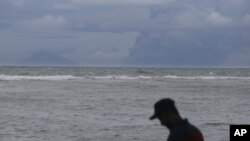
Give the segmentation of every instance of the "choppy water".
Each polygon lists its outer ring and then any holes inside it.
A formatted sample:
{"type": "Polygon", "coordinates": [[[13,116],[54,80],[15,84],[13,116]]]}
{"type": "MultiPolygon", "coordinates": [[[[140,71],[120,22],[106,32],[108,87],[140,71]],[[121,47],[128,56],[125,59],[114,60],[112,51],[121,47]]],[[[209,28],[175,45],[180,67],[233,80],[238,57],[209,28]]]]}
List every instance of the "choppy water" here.
{"type": "Polygon", "coordinates": [[[196,68],[181,68],[183,69],[177,68],[95,68],[59,67],[0,67],[0,80],[21,80],[25,79],[30,80],[37,80],[41,79],[46,80],[56,80],[79,79],[121,79],[155,79],[153,78],[161,79],[165,79],[169,78],[176,79],[250,79],[250,69],[214,69],[210,68],[208,69],[202,68],[204,69],[196,68]]]}
{"type": "Polygon", "coordinates": [[[66,68],[44,67],[0,67],[0,141],[40,141],[44,140],[51,141],[89,141],[139,141],[166,140],[168,132],[165,128],[161,127],[158,121],[149,121],[148,119],[153,112],[153,104],[158,100],[165,97],[170,97],[176,100],[176,102],[182,116],[188,118],[190,122],[194,124],[201,129],[205,137],[206,141],[229,141],[229,124],[250,124],[250,69],[193,69],[189,68],[183,69],[151,68],[66,68]]]}

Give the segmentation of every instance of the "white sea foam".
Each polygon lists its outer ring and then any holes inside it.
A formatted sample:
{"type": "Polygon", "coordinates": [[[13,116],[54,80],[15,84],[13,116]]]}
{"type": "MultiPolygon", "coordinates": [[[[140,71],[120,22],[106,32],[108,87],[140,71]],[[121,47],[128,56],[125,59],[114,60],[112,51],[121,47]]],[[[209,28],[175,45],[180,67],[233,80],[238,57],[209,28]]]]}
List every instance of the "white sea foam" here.
{"type": "Polygon", "coordinates": [[[168,76],[164,76],[164,78],[175,79],[201,79],[205,80],[216,79],[246,79],[246,80],[250,79],[250,77],[243,77],[229,76],[180,76],[170,75],[166,75],[168,76]]]}
{"type": "Polygon", "coordinates": [[[246,80],[250,80],[250,77],[245,77],[229,76],[181,76],[173,75],[157,76],[148,76],[142,75],[136,76],[120,75],[108,75],[104,76],[89,76],[84,78],[95,79],[115,79],[128,80],[145,79],[189,79],[193,80],[197,79],[208,80],[213,79],[211,80],[216,79],[235,79],[246,80]]]}
{"type": "Polygon", "coordinates": [[[135,76],[119,75],[121,76],[115,75],[110,75],[106,76],[92,76],[87,78],[98,79],[115,79],[128,80],[145,79],[189,79],[193,80],[198,79],[206,80],[223,79],[235,79],[246,80],[250,80],[250,77],[244,77],[228,76],[178,76],[174,75],[158,76],[145,76],[141,75],[139,76],[135,76]]]}
{"type": "Polygon", "coordinates": [[[75,79],[76,77],[69,75],[64,75],[48,76],[32,76],[16,75],[0,75],[0,80],[66,80],[75,79]]]}
{"type": "Polygon", "coordinates": [[[160,77],[149,76],[145,76],[139,75],[141,76],[135,76],[121,75],[109,75],[105,76],[91,76],[87,78],[98,79],[115,79],[128,80],[143,79],[151,79],[158,78],[160,77]]]}
{"type": "Polygon", "coordinates": [[[233,79],[246,80],[250,80],[250,77],[245,77],[227,76],[178,76],[174,75],[158,76],[149,76],[141,75],[137,76],[119,75],[115,75],[97,76],[81,76],[63,75],[56,75],[52,76],[46,75],[48,76],[42,76],[38,75],[36,76],[18,75],[2,75],[4,74],[0,75],[0,80],[4,81],[19,80],[66,80],[85,79],[89,79],[112,80],[128,80],[147,79],[186,79],[193,80],[197,79],[206,80],[225,79],[233,79]]]}

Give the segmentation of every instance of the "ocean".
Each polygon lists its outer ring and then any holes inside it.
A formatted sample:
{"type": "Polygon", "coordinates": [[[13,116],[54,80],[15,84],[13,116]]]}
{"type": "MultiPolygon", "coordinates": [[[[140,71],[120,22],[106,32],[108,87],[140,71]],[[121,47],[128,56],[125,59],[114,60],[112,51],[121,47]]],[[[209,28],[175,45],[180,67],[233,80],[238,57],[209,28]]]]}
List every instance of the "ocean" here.
{"type": "Polygon", "coordinates": [[[153,106],[155,102],[162,98],[170,98],[174,99],[182,117],[187,119],[201,130],[206,141],[229,141],[229,124],[250,124],[250,69],[198,68],[127,68],[81,67],[0,67],[0,141],[157,141],[162,141],[166,140],[169,133],[167,129],[161,126],[158,120],[151,121],[148,119],[153,113],[153,106]]]}

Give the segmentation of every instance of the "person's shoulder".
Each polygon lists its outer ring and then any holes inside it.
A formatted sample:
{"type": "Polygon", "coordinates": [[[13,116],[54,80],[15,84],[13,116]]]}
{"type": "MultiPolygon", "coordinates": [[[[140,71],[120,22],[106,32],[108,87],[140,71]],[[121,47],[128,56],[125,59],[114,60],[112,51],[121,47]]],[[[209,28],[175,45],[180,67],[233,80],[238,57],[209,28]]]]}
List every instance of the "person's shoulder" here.
{"type": "Polygon", "coordinates": [[[187,141],[204,141],[203,136],[200,130],[195,126],[191,124],[189,124],[188,129],[188,137],[187,141]]]}
{"type": "Polygon", "coordinates": [[[192,124],[189,123],[188,126],[188,130],[191,132],[200,132],[200,131],[197,127],[192,124]]]}

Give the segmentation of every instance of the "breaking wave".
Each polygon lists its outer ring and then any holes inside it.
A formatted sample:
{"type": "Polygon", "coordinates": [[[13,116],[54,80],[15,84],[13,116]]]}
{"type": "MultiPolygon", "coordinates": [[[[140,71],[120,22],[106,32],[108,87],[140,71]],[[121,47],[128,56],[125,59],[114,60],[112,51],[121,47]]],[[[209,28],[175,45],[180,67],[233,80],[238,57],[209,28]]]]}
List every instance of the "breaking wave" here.
{"type": "Polygon", "coordinates": [[[158,76],[145,76],[141,75],[139,76],[135,76],[119,75],[121,76],[113,75],[109,75],[107,76],[91,76],[88,78],[97,79],[122,79],[126,80],[143,79],[188,79],[193,80],[197,79],[206,80],[223,79],[231,79],[250,80],[250,77],[244,77],[228,76],[178,76],[174,75],[158,76]]]}
{"type": "Polygon", "coordinates": [[[179,79],[199,79],[208,80],[212,79],[210,80],[217,79],[246,79],[246,80],[250,79],[250,77],[244,77],[230,76],[177,76],[167,75],[169,76],[164,76],[164,78],[179,79]]]}
{"type": "Polygon", "coordinates": [[[36,76],[18,75],[0,75],[0,79],[1,81],[22,80],[67,80],[86,79],[95,79],[100,80],[104,79],[123,80],[127,80],[146,79],[182,79],[193,80],[197,79],[206,80],[223,79],[221,80],[228,79],[233,79],[246,80],[250,80],[250,77],[245,77],[227,76],[178,76],[174,75],[158,76],[147,76],[143,75],[137,76],[119,75],[115,75],[97,76],[82,76],[64,75],[57,75],[51,76],[47,75],[42,76],[38,75],[36,76]]]}
{"type": "Polygon", "coordinates": [[[0,75],[0,80],[3,80],[1,81],[6,80],[67,80],[74,79],[77,78],[71,75],[64,75],[48,76],[34,76],[18,75],[0,75]]]}

